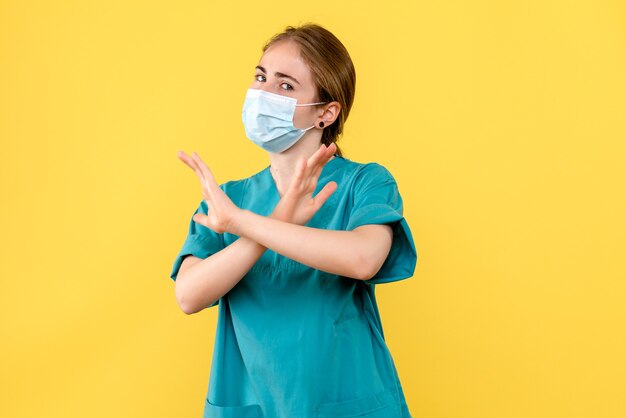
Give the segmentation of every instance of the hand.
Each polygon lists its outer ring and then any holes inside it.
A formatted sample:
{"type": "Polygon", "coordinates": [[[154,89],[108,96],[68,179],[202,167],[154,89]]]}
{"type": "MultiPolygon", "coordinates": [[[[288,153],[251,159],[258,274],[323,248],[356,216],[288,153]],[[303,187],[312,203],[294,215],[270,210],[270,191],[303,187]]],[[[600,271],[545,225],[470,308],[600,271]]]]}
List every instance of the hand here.
{"type": "Polygon", "coordinates": [[[330,196],[337,189],[337,183],[333,181],[329,182],[312,198],[312,194],[315,190],[319,176],[323,167],[330,159],[336,150],[336,145],[333,143],[327,147],[322,144],[318,150],[309,158],[301,157],[297,164],[295,173],[290,185],[270,216],[283,221],[301,225],[305,225],[323,205],[330,196]]]}
{"type": "Polygon", "coordinates": [[[215,180],[211,171],[195,151],[191,157],[180,150],[177,155],[179,159],[196,172],[201,182],[203,196],[208,205],[207,215],[196,213],[192,219],[196,222],[218,233],[231,232],[231,228],[233,220],[241,210],[232,201],[220,187],[215,180]]]}

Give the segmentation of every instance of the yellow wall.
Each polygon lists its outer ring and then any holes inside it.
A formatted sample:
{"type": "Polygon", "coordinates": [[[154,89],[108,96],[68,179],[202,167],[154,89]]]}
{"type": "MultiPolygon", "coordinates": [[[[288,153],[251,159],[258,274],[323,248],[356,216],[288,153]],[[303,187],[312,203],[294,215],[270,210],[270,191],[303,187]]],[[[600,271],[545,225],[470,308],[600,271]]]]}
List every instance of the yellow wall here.
{"type": "Polygon", "coordinates": [[[2,287],[0,294],[0,417],[201,417],[208,382],[217,308],[187,317],[177,306],[169,273],[201,194],[196,176],[175,157],[178,150],[199,151],[221,182],[251,175],[268,165],[266,153],[245,138],[239,113],[264,41],[287,25],[315,21],[333,31],[349,49],[357,69],[357,98],[341,142],[347,157],[359,162],[376,161],[388,167],[398,181],[420,256],[414,278],[376,287],[383,324],[414,417],[462,418],[521,417],[586,418],[626,416],[626,265],[626,192],[626,8],[623,1],[596,1],[350,2],[212,2],[94,1],[76,2],[0,0],[0,212],[2,287]]]}

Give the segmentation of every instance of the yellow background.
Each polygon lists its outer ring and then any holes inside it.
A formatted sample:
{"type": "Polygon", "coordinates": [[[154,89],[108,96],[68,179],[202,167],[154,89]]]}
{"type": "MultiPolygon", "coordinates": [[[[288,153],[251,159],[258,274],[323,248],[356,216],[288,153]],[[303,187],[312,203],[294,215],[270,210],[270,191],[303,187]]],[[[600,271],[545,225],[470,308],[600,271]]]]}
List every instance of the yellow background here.
{"type": "Polygon", "coordinates": [[[243,2],[108,1],[0,1],[0,212],[2,287],[0,294],[0,417],[200,417],[207,388],[217,315],[216,307],[188,317],[177,306],[169,273],[201,194],[196,175],[175,157],[178,150],[199,151],[220,182],[249,176],[268,165],[266,153],[245,138],[240,115],[243,99],[265,40],[286,26],[312,21],[327,27],[347,46],[357,69],[356,100],[340,143],[349,159],[361,162],[376,161],[386,166],[397,179],[420,256],[414,278],[376,287],[385,332],[413,417],[462,418],[520,417],[589,418],[626,416],[626,221],[626,145],[626,9],[624,1],[561,1],[243,2]]]}

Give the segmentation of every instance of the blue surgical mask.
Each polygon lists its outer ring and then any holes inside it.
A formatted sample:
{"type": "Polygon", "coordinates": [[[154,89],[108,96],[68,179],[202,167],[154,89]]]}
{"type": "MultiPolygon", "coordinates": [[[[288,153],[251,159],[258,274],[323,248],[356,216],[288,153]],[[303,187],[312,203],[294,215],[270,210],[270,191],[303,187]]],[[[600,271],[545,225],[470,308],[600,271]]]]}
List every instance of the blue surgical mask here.
{"type": "Polygon", "coordinates": [[[297,106],[308,106],[327,103],[323,102],[304,104],[297,104],[297,99],[256,89],[249,88],[247,92],[242,112],[242,119],[247,137],[259,146],[271,153],[280,153],[294,145],[308,130],[312,129],[315,125],[305,129],[296,128],[293,124],[293,117],[297,106]]]}

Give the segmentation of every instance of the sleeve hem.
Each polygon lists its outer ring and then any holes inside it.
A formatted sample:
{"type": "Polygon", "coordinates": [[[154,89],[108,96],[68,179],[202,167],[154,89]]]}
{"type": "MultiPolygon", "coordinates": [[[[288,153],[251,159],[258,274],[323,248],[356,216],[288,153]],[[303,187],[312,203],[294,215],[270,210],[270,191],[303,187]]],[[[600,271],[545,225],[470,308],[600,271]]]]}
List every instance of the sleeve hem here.
{"type": "Polygon", "coordinates": [[[221,246],[217,245],[214,239],[198,234],[190,234],[187,238],[182,248],[176,258],[169,277],[175,281],[181,265],[185,256],[190,255],[204,259],[221,250],[221,246]]]}
{"type": "Polygon", "coordinates": [[[389,205],[383,204],[371,204],[357,210],[353,216],[351,217],[347,226],[347,230],[352,230],[360,226],[368,224],[390,224],[404,219],[402,214],[396,210],[391,210],[389,205]]]}
{"type": "Polygon", "coordinates": [[[371,278],[363,282],[371,285],[380,284],[398,281],[413,277],[415,271],[418,255],[414,243],[411,231],[405,218],[401,217],[398,221],[392,222],[392,226],[394,231],[392,247],[388,256],[378,272],[371,278]]]}

